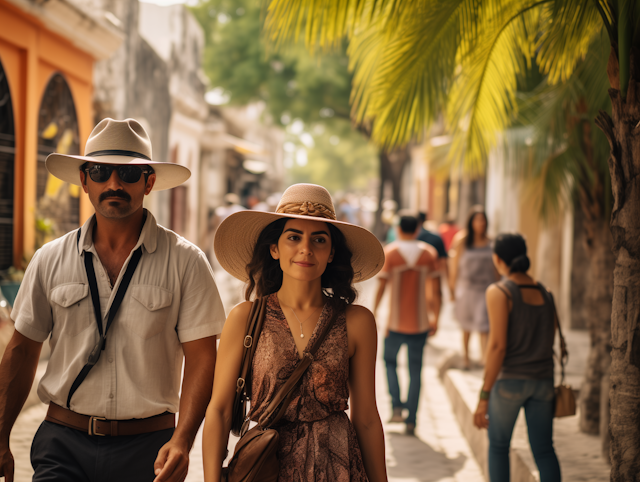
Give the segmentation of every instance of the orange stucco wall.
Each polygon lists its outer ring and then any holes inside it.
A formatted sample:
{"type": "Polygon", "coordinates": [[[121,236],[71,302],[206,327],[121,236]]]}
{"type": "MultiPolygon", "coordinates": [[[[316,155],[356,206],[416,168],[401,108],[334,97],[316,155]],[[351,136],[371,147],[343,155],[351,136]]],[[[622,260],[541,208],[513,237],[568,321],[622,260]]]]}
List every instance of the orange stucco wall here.
{"type": "MultiPolygon", "coordinates": [[[[43,94],[49,80],[54,73],[60,72],[67,81],[74,100],[79,127],[80,145],[82,149],[93,126],[92,98],[93,92],[92,82],[93,58],[58,35],[51,32],[36,18],[22,11],[4,0],[0,0],[0,59],[6,72],[12,99],[16,137],[14,217],[14,265],[21,266],[23,255],[31,257],[35,244],[35,226],[38,120],[38,114],[43,94]]],[[[91,212],[91,206],[83,192],[81,199],[81,220],[86,219],[91,212]]]]}

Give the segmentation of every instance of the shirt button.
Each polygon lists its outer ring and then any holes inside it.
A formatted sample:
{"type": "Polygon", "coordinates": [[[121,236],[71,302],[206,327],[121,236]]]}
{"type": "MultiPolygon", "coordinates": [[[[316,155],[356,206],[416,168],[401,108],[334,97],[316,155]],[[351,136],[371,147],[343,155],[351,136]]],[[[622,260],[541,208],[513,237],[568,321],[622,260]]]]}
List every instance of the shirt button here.
{"type": "Polygon", "coordinates": [[[114,397],[113,393],[110,393],[109,396],[110,399],[113,399],[114,397]]]}
{"type": "Polygon", "coordinates": [[[109,363],[112,363],[113,362],[113,358],[111,357],[109,357],[108,360],[109,363]]]}

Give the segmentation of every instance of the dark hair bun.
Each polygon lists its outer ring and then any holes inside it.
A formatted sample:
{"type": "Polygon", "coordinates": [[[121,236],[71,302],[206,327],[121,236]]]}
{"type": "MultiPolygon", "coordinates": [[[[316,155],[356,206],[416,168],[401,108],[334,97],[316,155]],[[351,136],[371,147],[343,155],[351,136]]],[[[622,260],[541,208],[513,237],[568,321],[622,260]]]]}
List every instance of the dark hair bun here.
{"type": "Polygon", "coordinates": [[[509,265],[510,271],[512,273],[518,272],[522,273],[526,273],[530,266],[530,261],[527,255],[523,254],[514,258],[509,265]]]}

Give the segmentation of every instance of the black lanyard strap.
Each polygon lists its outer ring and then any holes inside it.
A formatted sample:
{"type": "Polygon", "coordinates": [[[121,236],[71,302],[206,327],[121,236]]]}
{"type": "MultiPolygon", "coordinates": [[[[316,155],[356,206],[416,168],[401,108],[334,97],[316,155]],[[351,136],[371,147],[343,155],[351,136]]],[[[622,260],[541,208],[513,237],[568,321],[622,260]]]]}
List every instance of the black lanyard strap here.
{"type": "Polygon", "coordinates": [[[70,403],[72,396],[87,376],[89,372],[98,361],[102,351],[106,346],[106,340],[107,332],[111,325],[115,317],[142,255],[142,249],[140,245],[134,252],[129,262],[119,286],[109,311],[107,319],[107,323],[103,330],[99,295],[98,288],[93,265],[92,253],[88,251],[84,253],[84,260],[85,268],[89,284],[91,297],[96,321],[100,338],[98,342],[94,347],[91,352],[86,363],[74,381],[70,389],[67,401],[67,408],[70,408],[70,403]]]}

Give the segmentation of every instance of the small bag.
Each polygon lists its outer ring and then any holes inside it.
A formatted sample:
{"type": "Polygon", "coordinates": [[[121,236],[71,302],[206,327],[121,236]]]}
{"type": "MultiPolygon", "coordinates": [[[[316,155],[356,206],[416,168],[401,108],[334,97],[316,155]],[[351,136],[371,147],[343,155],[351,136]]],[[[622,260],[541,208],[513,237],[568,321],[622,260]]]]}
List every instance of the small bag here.
{"type": "Polygon", "coordinates": [[[250,371],[253,357],[265,316],[267,296],[255,301],[249,315],[247,335],[244,340],[245,353],[237,385],[236,402],[233,408],[232,425],[237,426],[241,413],[243,420],[238,430],[241,438],[236,445],[233,456],[226,467],[222,468],[221,482],[276,482],[279,474],[279,462],[277,458],[277,450],[279,439],[278,431],[272,428],[283,416],[291,400],[295,387],[311,363],[317,350],[324,340],[335,320],[335,316],[325,327],[309,350],[305,351],[304,355],[289,378],[274,396],[255,427],[247,431],[249,420],[245,415],[247,403],[250,399],[250,371]]]}
{"type": "Polygon", "coordinates": [[[555,387],[555,417],[559,417],[572,416],[576,414],[576,403],[574,393],[570,386],[562,384],[555,387]]]}
{"type": "Polygon", "coordinates": [[[257,426],[244,434],[235,447],[234,455],[228,466],[223,468],[221,480],[223,482],[259,480],[265,482],[276,482],[279,474],[279,463],[277,457],[277,452],[279,437],[277,430],[273,429],[263,430],[257,426]]]}
{"type": "Polygon", "coordinates": [[[553,296],[549,292],[554,309],[560,341],[560,354],[559,359],[561,367],[561,380],[559,385],[555,387],[555,417],[561,417],[572,416],[576,414],[576,403],[574,393],[570,385],[564,384],[565,373],[564,366],[567,359],[568,361],[568,352],[566,347],[566,343],[561,330],[561,326],[553,296]]]}

